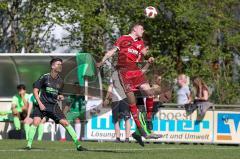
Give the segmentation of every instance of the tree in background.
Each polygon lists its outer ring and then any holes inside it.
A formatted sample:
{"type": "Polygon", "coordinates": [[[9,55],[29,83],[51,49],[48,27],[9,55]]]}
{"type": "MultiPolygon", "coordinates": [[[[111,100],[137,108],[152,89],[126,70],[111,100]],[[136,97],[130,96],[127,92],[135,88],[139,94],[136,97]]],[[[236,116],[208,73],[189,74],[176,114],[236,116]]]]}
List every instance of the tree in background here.
{"type": "Polygon", "coordinates": [[[238,0],[224,0],[220,1],[216,0],[209,1],[205,0],[198,1],[186,0],[163,0],[165,1],[153,0],[149,1],[143,0],[80,0],[73,0],[69,1],[65,0],[52,1],[44,0],[37,1],[33,0],[17,0],[5,1],[0,2],[0,18],[1,22],[0,39],[0,44],[1,52],[21,52],[21,48],[25,48],[26,52],[50,52],[56,49],[57,45],[70,47],[69,48],[91,53],[97,57],[103,56],[105,52],[119,36],[128,33],[130,25],[135,22],[140,22],[144,23],[148,39],[151,43],[151,48],[150,52],[156,59],[153,72],[156,70],[161,69],[165,78],[172,80],[177,77],[177,73],[185,73],[191,76],[201,76],[208,84],[211,87],[212,93],[211,97],[214,102],[227,104],[239,102],[240,78],[239,65],[239,45],[240,5],[238,0]],[[67,30],[68,35],[57,41],[52,35],[53,29],[56,24],[67,30]],[[155,6],[159,11],[158,16],[154,19],[149,19],[144,16],[144,8],[148,6],[155,6]]]}
{"type": "Polygon", "coordinates": [[[157,59],[156,66],[164,70],[164,76],[170,79],[175,78],[178,73],[187,73],[190,77],[197,76],[202,76],[204,79],[212,89],[212,100],[217,103],[226,103],[226,104],[239,102],[239,64],[238,62],[238,68],[234,69],[238,71],[235,75],[237,78],[233,79],[233,66],[237,66],[234,62],[234,54],[238,53],[239,57],[239,52],[233,50],[239,50],[239,13],[240,5],[238,1],[198,1],[185,0],[183,1],[163,1],[165,2],[154,1],[146,2],[142,1],[137,5],[127,1],[122,1],[116,5],[115,12],[116,20],[119,25],[122,32],[126,32],[127,28],[129,27],[127,21],[131,22],[141,19],[145,24],[146,32],[149,36],[152,43],[151,52],[157,59]],[[149,5],[152,5],[158,8],[159,14],[157,18],[153,19],[146,19],[143,15],[141,9],[149,5]],[[131,9],[135,7],[137,9],[131,9]]]}
{"type": "Polygon", "coordinates": [[[54,25],[59,23],[58,19],[61,8],[58,8],[52,1],[46,0],[39,0],[41,1],[33,0],[4,0],[0,2],[0,18],[1,24],[0,22],[1,27],[0,50],[2,52],[9,52],[14,53],[23,51],[26,52],[47,52],[55,48],[52,44],[54,41],[54,37],[51,37],[50,35],[54,25]]]}

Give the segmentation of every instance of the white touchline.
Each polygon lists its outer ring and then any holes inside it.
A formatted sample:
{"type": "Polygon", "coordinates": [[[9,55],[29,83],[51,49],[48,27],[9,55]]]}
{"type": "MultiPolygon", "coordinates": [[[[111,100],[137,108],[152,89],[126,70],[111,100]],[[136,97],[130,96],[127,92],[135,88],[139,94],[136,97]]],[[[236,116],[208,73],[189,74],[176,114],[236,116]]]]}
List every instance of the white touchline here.
{"type": "MultiPolygon", "coordinates": [[[[127,149],[93,149],[95,148],[91,149],[87,149],[91,152],[92,151],[143,151],[160,150],[186,150],[184,149],[191,150],[197,150],[201,149],[202,150],[227,150],[240,149],[237,147],[221,147],[211,148],[207,147],[199,148],[200,147],[196,148],[185,148],[171,147],[169,148],[143,148],[127,149]]],[[[14,149],[0,150],[0,152],[23,152],[27,151],[25,152],[37,151],[41,152],[42,151],[59,151],[59,149],[39,149],[35,148],[37,149],[26,150],[22,149],[14,149]]],[[[63,151],[76,151],[76,149],[60,149],[63,151]]]]}

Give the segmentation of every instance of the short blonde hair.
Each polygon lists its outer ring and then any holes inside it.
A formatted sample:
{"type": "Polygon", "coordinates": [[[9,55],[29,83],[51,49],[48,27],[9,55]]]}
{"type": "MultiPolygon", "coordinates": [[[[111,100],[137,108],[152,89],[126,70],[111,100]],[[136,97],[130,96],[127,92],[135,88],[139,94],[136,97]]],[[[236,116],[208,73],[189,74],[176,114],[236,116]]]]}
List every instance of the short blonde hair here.
{"type": "Polygon", "coordinates": [[[188,85],[190,84],[190,79],[187,75],[183,74],[179,74],[178,77],[179,78],[184,80],[187,86],[188,85]]]}

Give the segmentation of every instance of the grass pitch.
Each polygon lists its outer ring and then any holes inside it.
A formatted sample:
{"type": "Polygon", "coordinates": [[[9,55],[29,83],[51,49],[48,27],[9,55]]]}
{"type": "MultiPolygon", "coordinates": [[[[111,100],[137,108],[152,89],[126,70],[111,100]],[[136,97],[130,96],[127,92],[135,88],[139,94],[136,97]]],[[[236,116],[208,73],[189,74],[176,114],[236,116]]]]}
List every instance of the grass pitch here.
{"type": "Polygon", "coordinates": [[[44,141],[40,142],[34,141],[33,146],[31,151],[22,149],[26,146],[26,140],[0,140],[0,158],[3,159],[54,159],[81,159],[85,158],[89,159],[93,158],[102,159],[115,159],[119,158],[142,159],[153,159],[157,158],[164,159],[235,159],[239,159],[240,153],[240,146],[229,146],[207,145],[196,145],[188,144],[190,145],[172,144],[155,144],[153,143],[145,144],[145,147],[141,147],[136,143],[122,143],[104,142],[100,143],[96,142],[82,142],[82,145],[90,150],[85,152],[80,152],[76,151],[74,144],[71,142],[61,142],[57,141],[53,142],[49,141],[44,141]]]}

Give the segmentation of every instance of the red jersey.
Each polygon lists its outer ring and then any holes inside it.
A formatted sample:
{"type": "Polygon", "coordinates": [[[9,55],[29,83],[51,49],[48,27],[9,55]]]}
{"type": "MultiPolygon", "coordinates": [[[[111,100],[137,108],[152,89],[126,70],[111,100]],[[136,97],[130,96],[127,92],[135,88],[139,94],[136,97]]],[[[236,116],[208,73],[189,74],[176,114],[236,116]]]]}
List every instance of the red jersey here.
{"type": "Polygon", "coordinates": [[[133,70],[139,69],[136,64],[138,62],[141,60],[143,55],[142,56],[141,52],[144,47],[144,43],[142,39],[139,39],[135,40],[129,35],[123,35],[118,39],[114,45],[115,46],[117,47],[119,51],[118,58],[118,62],[117,67],[118,69],[133,70]]]}

